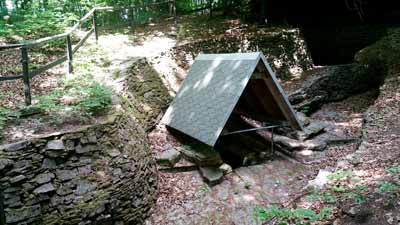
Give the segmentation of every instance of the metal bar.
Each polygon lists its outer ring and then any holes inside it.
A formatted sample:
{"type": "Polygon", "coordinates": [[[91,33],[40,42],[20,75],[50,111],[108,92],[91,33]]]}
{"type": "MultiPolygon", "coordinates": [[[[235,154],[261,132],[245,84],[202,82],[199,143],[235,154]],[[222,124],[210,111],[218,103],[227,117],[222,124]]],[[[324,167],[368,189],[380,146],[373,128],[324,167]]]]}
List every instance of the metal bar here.
{"type": "Polygon", "coordinates": [[[6,225],[5,218],[4,203],[4,199],[3,192],[0,188],[0,225],[6,225]]]}
{"type": "Polygon", "coordinates": [[[23,79],[24,85],[25,103],[27,105],[31,105],[31,99],[30,86],[29,67],[29,63],[28,50],[25,46],[21,48],[21,53],[22,59],[21,61],[23,69],[23,79]]]}
{"type": "Polygon", "coordinates": [[[67,51],[68,67],[68,73],[73,73],[73,64],[72,66],[73,57],[72,44],[71,37],[72,36],[68,35],[66,41],[67,39],[67,51]]]}
{"type": "Polygon", "coordinates": [[[20,75],[16,76],[2,76],[0,77],[0,81],[2,81],[15,80],[23,78],[23,75],[20,75]]]}
{"type": "Polygon", "coordinates": [[[225,136],[229,135],[242,133],[254,131],[263,130],[269,129],[277,127],[281,127],[283,125],[271,125],[273,126],[260,127],[247,129],[235,131],[226,133],[221,135],[221,136],[225,136]]]}
{"type": "Polygon", "coordinates": [[[98,40],[98,35],[97,20],[97,14],[96,9],[93,13],[93,19],[92,24],[93,22],[93,27],[95,35],[95,39],[97,43],[98,40]]]}
{"type": "MultiPolygon", "coordinates": [[[[34,71],[30,72],[30,78],[32,78],[41,73],[47,71],[47,70],[64,62],[67,60],[67,56],[64,56],[60,58],[49,63],[38,69],[34,71]]],[[[1,82],[1,78],[0,80],[1,82]]]]}
{"type": "Polygon", "coordinates": [[[92,28],[92,29],[88,31],[82,39],[73,47],[72,52],[73,53],[74,53],[79,50],[79,49],[86,41],[89,37],[94,31],[94,28],[92,28]]]}

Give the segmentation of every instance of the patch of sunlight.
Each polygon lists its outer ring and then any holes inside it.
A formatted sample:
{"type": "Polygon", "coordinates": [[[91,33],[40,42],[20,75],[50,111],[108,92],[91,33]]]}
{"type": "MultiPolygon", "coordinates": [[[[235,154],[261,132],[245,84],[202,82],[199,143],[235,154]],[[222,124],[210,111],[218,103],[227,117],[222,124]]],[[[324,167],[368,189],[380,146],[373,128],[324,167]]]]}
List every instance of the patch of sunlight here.
{"type": "Polygon", "coordinates": [[[201,89],[207,87],[208,85],[211,81],[213,77],[214,73],[212,72],[208,72],[204,77],[203,79],[200,87],[201,89]]]}
{"type": "Polygon", "coordinates": [[[242,199],[245,201],[249,201],[247,202],[251,201],[255,201],[256,200],[254,196],[249,194],[246,194],[242,196],[242,199]]]}
{"type": "Polygon", "coordinates": [[[280,68],[281,68],[283,64],[282,60],[278,59],[274,59],[273,62],[274,66],[279,69],[280,68]]]}
{"type": "Polygon", "coordinates": [[[303,151],[299,151],[298,154],[304,156],[308,156],[313,155],[313,151],[309,150],[301,150],[303,151]]]}

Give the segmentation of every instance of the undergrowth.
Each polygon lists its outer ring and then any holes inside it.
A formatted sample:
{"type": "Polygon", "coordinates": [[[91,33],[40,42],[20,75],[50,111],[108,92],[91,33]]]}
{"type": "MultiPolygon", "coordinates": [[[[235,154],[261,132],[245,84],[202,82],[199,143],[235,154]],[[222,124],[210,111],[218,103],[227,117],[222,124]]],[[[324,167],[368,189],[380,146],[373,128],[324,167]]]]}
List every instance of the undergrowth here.
{"type": "Polygon", "coordinates": [[[323,220],[332,212],[332,208],[326,207],[322,209],[318,212],[312,209],[300,208],[293,209],[289,208],[281,208],[276,206],[272,206],[267,208],[261,207],[257,207],[255,211],[255,220],[263,222],[269,221],[275,219],[279,225],[298,224],[302,224],[304,225],[323,220]]]}
{"type": "Polygon", "coordinates": [[[73,121],[76,122],[84,122],[89,120],[94,116],[100,115],[108,110],[112,103],[112,91],[107,87],[94,80],[92,75],[94,71],[92,69],[97,64],[104,65],[104,57],[97,61],[99,55],[102,56],[100,48],[94,47],[77,55],[75,65],[75,73],[65,76],[62,80],[62,85],[46,95],[37,96],[33,96],[32,106],[17,105],[15,110],[4,107],[0,107],[0,141],[1,141],[4,129],[8,121],[23,122],[25,118],[30,118],[34,123],[36,127],[46,126],[47,124],[52,125],[59,125],[73,121]]]}

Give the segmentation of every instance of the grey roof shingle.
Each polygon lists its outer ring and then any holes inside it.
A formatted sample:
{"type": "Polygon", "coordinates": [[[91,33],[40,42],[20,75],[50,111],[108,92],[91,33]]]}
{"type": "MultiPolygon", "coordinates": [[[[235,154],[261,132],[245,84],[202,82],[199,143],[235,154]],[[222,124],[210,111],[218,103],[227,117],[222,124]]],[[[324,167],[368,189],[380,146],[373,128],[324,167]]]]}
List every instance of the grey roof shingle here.
{"type": "Polygon", "coordinates": [[[211,146],[214,146],[228,119],[243,92],[255,69],[261,59],[266,63],[264,56],[259,52],[255,53],[217,54],[201,54],[195,60],[186,78],[183,82],[176,96],[164,116],[162,122],[168,126],[176,129],[198,140],[211,146]]]}

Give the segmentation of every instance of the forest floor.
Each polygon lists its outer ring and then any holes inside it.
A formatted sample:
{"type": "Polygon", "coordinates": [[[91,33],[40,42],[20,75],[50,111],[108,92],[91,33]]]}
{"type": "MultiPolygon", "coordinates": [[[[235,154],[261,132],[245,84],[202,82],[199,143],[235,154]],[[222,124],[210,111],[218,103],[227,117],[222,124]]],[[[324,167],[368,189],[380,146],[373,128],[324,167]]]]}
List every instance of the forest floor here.
{"type": "MultiPolygon", "coordinates": [[[[256,165],[236,168],[223,178],[222,182],[215,186],[208,186],[197,170],[182,172],[159,172],[158,200],[150,218],[145,223],[149,225],[191,224],[275,224],[284,219],[278,212],[270,219],[268,208],[273,205],[285,209],[306,208],[320,213],[329,207],[329,213],[314,224],[400,224],[399,180],[400,170],[400,126],[398,121],[400,109],[400,83],[398,68],[393,70],[379,91],[379,96],[374,90],[338,102],[326,104],[310,116],[311,121],[318,121],[327,125],[326,133],[342,137],[360,138],[361,142],[338,145],[330,145],[324,152],[313,152],[311,163],[303,164],[295,160],[279,156],[256,165]],[[324,187],[317,191],[308,189],[308,183],[320,175],[326,170],[330,175],[324,187]]],[[[114,31],[110,34],[106,31],[101,35],[97,47],[92,39],[84,48],[81,59],[87,58],[89,62],[82,67],[92,67],[90,71],[97,82],[119,89],[118,84],[108,77],[140,58],[145,58],[161,76],[160,78],[172,97],[178,89],[193,59],[189,54],[180,55],[173,52],[173,46],[233,33],[243,26],[238,20],[224,20],[214,26],[207,24],[192,24],[181,20],[185,28],[174,29],[171,25],[155,24],[134,30],[114,31]]],[[[50,89],[60,87],[60,80],[64,71],[62,67],[58,67],[48,73],[33,79],[34,96],[48,94],[50,89]]],[[[181,144],[159,123],[149,134],[150,144],[154,155],[164,151],[166,146],[177,146],[181,144]]],[[[18,81],[14,83],[1,82],[0,90],[8,90],[0,100],[1,104],[14,108],[16,102],[23,102],[21,89],[21,85],[18,81]]],[[[42,122],[37,120],[25,126],[21,123],[6,128],[6,140],[16,140],[43,132],[38,127],[28,128],[33,124],[42,122]]],[[[298,76],[291,79],[282,79],[281,83],[287,93],[294,92],[303,82],[298,76]]],[[[55,124],[51,131],[59,129],[66,124],[55,124]]]]}

